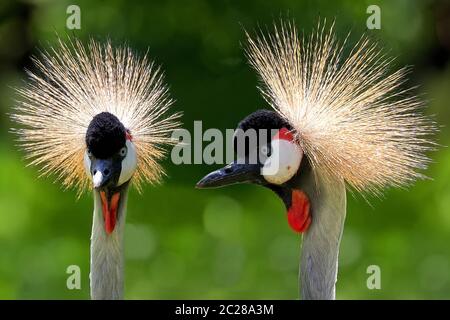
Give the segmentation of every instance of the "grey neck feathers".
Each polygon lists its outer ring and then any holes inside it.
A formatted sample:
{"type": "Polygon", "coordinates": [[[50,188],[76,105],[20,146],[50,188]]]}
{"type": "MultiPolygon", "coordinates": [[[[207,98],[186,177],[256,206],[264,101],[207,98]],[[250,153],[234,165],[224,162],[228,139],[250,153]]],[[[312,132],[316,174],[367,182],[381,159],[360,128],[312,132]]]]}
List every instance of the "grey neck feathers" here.
{"type": "Polygon", "coordinates": [[[299,278],[302,298],[306,300],[315,299],[335,299],[335,286],[337,279],[339,249],[346,213],[346,193],[344,181],[329,180],[319,174],[314,175],[311,171],[302,184],[302,189],[309,195],[311,206],[312,222],[308,230],[303,236],[299,278]]]}
{"type": "Polygon", "coordinates": [[[121,195],[120,203],[117,214],[117,222],[114,231],[108,235],[105,230],[100,196],[98,192],[94,190],[94,211],[91,240],[91,252],[90,265],[91,269],[90,276],[91,298],[95,300],[104,299],[123,299],[124,281],[124,272],[123,237],[126,214],[127,190],[124,190],[121,195]]]}

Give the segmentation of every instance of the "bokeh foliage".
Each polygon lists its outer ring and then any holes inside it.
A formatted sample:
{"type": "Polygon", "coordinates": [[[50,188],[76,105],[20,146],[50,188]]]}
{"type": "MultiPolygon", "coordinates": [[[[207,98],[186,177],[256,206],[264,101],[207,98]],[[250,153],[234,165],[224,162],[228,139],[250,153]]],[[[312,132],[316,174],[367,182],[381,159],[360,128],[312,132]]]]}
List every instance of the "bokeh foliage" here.
{"type": "MultiPolygon", "coordinates": [[[[320,18],[336,21],[337,35],[343,39],[351,29],[350,44],[355,42],[364,31],[396,58],[396,66],[413,65],[409,81],[428,102],[428,110],[443,127],[437,138],[440,144],[449,146],[450,101],[450,7],[447,1],[349,1],[282,0],[278,1],[129,1],[121,0],[97,1],[3,0],[0,6],[0,298],[52,298],[73,299],[89,297],[89,241],[92,213],[92,199],[88,193],[77,201],[75,191],[64,191],[49,178],[38,179],[37,168],[27,167],[9,129],[13,125],[8,118],[15,96],[11,87],[20,86],[25,78],[23,68],[33,68],[29,57],[57,39],[56,34],[77,36],[85,41],[91,37],[102,41],[109,38],[116,44],[126,43],[143,55],[147,51],[164,68],[171,93],[176,99],[175,109],[184,111],[183,121],[186,128],[192,129],[194,120],[202,120],[204,128],[233,128],[240,119],[258,108],[267,107],[256,88],[258,79],[246,62],[242,48],[244,37],[243,28],[251,30],[283,17],[294,18],[300,30],[310,31],[320,18]],[[382,30],[366,30],[366,7],[371,4],[379,4],[382,15],[382,30]],[[66,7],[71,4],[80,5],[82,29],[73,32],[66,29],[66,7]],[[82,289],[71,291],[66,288],[66,268],[74,263],[82,269],[82,289]]],[[[242,185],[216,190],[195,190],[194,186],[197,180],[216,166],[198,165],[176,166],[167,161],[165,166],[169,175],[161,186],[146,186],[143,196],[131,191],[126,236],[126,297],[142,299],[171,298],[297,298],[297,279],[300,237],[292,233],[286,223],[284,205],[269,191],[253,186],[242,185]]],[[[420,181],[408,190],[388,190],[383,199],[370,199],[370,206],[361,197],[349,195],[348,215],[341,251],[337,297],[341,299],[360,298],[450,298],[450,150],[443,147],[432,155],[434,161],[427,173],[433,180],[420,181]],[[368,290],[366,286],[366,268],[371,264],[380,265],[382,273],[382,290],[368,290]]]]}

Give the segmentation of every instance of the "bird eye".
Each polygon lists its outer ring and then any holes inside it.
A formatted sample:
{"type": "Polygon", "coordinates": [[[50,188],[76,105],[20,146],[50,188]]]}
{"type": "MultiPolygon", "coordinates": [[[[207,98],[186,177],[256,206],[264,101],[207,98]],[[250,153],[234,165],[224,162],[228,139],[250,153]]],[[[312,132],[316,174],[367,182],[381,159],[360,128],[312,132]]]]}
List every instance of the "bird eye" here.
{"type": "Polygon", "coordinates": [[[123,147],[119,152],[120,156],[125,157],[127,153],[127,147],[123,147]]]}
{"type": "Polygon", "coordinates": [[[270,145],[265,145],[260,148],[261,154],[261,155],[266,157],[270,157],[272,152],[270,145]]]}

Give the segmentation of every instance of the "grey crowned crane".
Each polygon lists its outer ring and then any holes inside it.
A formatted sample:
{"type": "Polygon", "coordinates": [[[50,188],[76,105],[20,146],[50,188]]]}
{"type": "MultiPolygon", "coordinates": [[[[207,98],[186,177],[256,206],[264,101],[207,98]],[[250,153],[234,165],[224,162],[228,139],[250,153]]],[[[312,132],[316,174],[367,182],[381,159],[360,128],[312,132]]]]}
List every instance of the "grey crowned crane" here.
{"type": "Polygon", "coordinates": [[[42,59],[34,59],[38,72],[28,72],[30,82],[25,88],[17,89],[21,98],[18,102],[12,118],[23,127],[16,129],[20,143],[32,165],[39,165],[43,175],[53,174],[62,182],[63,187],[77,187],[80,193],[86,189],[93,190],[94,208],[91,240],[90,277],[91,299],[123,299],[124,281],[124,264],[123,237],[126,214],[128,189],[132,183],[140,190],[143,182],[156,183],[164,174],[159,162],[165,156],[163,145],[173,143],[169,133],[176,127],[178,114],[168,113],[172,102],[163,81],[163,74],[145,57],[136,57],[129,48],[112,48],[111,44],[101,45],[93,41],[86,47],[77,40],[70,40],[67,45],[60,40],[58,47],[42,52],[42,59]]]}
{"type": "Polygon", "coordinates": [[[274,191],[283,201],[287,210],[287,220],[292,229],[303,234],[299,280],[302,299],[334,299],[337,277],[339,249],[346,213],[346,188],[365,195],[378,195],[387,187],[403,187],[424,176],[417,170],[425,169],[429,161],[425,153],[436,147],[429,137],[437,130],[434,122],[421,113],[423,102],[404,88],[405,68],[392,73],[388,72],[391,60],[385,58],[377,47],[363,37],[347,56],[344,52],[344,45],[336,40],[332,26],[326,31],[326,24],[320,27],[308,38],[299,39],[295,25],[290,22],[281,22],[271,34],[259,33],[255,38],[248,35],[247,56],[262,80],[261,90],[265,99],[275,111],[259,110],[246,117],[237,127],[244,133],[251,129],[278,129],[277,134],[258,139],[255,147],[246,143],[245,152],[237,155],[238,160],[206,176],[196,184],[200,188],[214,188],[236,183],[251,183],[264,186],[274,191]],[[255,165],[248,158],[255,152],[261,156],[255,165]]]}

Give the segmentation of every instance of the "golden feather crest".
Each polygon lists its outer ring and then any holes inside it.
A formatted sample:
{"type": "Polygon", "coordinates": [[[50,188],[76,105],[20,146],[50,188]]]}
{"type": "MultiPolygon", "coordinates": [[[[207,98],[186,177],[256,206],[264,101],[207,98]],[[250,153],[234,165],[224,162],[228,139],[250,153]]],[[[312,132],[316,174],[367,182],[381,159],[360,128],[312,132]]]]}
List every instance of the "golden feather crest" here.
{"type": "Polygon", "coordinates": [[[281,22],[271,34],[258,33],[257,37],[252,37],[247,33],[248,46],[246,51],[251,65],[256,69],[263,83],[260,89],[267,102],[294,126],[299,143],[314,169],[325,173],[329,176],[344,179],[349,186],[357,191],[378,194],[386,187],[406,185],[423,176],[417,169],[425,169],[430,160],[425,153],[437,145],[428,138],[437,130],[436,124],[421,112],[425,104],[408,89],[402,89],[405,81],[405,68],[389,74],[389,69],[392,59],[387,59],[378,47],[363,36],[347,56],[344,52],[345,42],[339,43],[334,34],[334,24],[326,32],[326,23],[318,27],[309,38],[299,38],[296,28],[292,22],[281,22]]]}
{"type": "Polygon", "coordinates": [[[29,81],[26,87],[17,89],[20,99],[17,103],[12,118],[24,128],[16,129],[18,140],[31,164],[40,166],[42,175],[55,174],[65,187],[77,187],[80,192],[91,185],[84,168],[83,159],[86,148],[85,136],[89,123],[96,114],[106,111],[115,115],[131,133],[137,152],[138,162],[132,183],[140,190],[141,184],[145,182],[153,183],[159,181],[164,172],[159,162],[165,155],[164,145],[174,143],[169,135],[178,125],[179,113],[168,113],[173,101],[170,97],[160,68],[148,61],[147,56],[140,58],[135,56],[129,47],[113,48],[108,41],[104,46],[92,40],[86,47],[78,40],[69,40],[67,44],[60,39],[58,46],[42,52],[41,59],[33,59],[39,74],[28,71],[29,81]]]}

